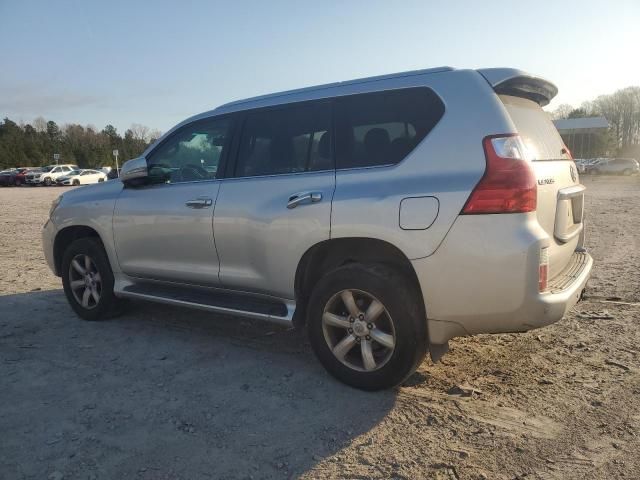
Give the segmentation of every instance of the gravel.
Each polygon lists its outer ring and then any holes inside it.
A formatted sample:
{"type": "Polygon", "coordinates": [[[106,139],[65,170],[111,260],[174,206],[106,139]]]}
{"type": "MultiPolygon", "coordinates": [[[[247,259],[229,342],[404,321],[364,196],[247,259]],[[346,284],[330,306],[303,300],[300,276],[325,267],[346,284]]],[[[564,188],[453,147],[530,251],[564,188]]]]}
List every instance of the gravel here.
{"type": "Polygon", "coordinates": [[[62,188],[0,188],[0,478],[188,479],[209,478],[279,478],[583,479],[637,478],[640,467],[640,271],[640,178],[587,178],[587,242],[596,264],[587,299],[561,322],[536,332],[455,339],[450,351],[437,366],[427,360],[402,388],[373,394],[354,390],[331,379],[316,361],[302,333],[252,321],[142,303],[133,303],[125,315],[106,322],[82,322],[72,313],[61,290],[60,280],[48,271],[41,252],[40,230],[52,201],[62,188]]]}

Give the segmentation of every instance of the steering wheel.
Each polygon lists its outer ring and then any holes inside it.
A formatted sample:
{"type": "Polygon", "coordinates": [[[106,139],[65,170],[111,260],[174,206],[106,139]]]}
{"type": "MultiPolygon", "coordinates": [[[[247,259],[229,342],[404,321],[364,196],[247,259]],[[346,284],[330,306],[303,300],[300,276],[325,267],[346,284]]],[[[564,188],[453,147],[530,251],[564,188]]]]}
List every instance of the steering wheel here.
{"type": "Polygon", "coordinates": [[[180,168],[180,175],[183,181],[187,181],[200,180],[208,179],[208,172],[202,167],[198,165],[191,164],[187,164],[180,168]]]}

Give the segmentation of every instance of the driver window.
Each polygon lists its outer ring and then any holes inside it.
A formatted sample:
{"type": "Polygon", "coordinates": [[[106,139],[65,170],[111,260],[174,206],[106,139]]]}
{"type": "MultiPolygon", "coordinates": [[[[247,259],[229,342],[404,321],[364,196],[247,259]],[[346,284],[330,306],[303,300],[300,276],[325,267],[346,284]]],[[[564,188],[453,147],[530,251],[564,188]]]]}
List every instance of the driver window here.
{"type": "Polygon", "coordinates": [[[153,183],[176,183],[211,180],[217,178],[218,167],[229,131],[229,121],[224,119],[195,122],[178,130],[158,148],[151,153],[147,160],[149,176],[153,183]]]}

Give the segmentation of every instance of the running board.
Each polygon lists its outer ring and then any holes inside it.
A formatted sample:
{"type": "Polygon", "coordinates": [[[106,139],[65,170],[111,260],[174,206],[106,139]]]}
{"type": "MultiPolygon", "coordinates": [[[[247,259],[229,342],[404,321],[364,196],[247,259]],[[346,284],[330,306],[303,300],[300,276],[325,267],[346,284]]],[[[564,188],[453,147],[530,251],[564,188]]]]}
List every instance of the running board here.
{"type": "Polygon", "coordinates": [[[216,313],[263,320],[277,323],[287,326],[291,326],[296,302],[255,296],[250,294],[222,291],[218,289],[210,289],[199,287],[193,287],[177,286],[153,283],[136,283],[127,285],[120,289],[116,289],[115,293],[118,297],[145,300],[160,303],[197,309],[216,313]]]}

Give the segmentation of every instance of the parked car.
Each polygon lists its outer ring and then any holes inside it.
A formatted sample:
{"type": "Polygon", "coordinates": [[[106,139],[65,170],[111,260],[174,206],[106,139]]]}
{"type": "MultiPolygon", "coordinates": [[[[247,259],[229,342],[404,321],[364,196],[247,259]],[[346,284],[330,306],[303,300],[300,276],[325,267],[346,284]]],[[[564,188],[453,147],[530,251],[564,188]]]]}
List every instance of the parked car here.
{"type": "Polygon", "coordinates": [[[616,158],[614,159],[604,159],[591,167],[591,172],[595,174],[627,175],[636,174],[640,172],[640,165],[636,160],[624,158],[616,158]]]}
{"type": "Polygon", "coordinates": [[[34,168],[28,167],[22,167],[17,169],[19,171],[18,172],[15,176],[14,183],[16,186],[20,186],[26,184],[26,176],[31,172],[35,170],[34,168]]]}
{"type": "Polygon", "coordinates": [[[91,184],[103,182],[107,180],[107,175],[100,171],[89,169],[79,169],[77,170],[73,170],[67,174],[57,178],[56,184],[60,186],[67,186],[74,185],[74,186],[91,184]]]}
{"type": "Polygon", "coordinates": [[[587,165],[588,165],[594,160],[592,159],[574,159],[574,162],[579,173],[584,174],[582,173],[586,173],[587,165]]]}
{"type": "Polygon", "coordinates": [[[558,93],[552,83],[515,69],[456,70],[444,67],[307,88],[230,103],[188,119],[172,129],[137,158],[124,163],[119,180],[66,192],[54,202],[43,232],[44,253],[51,270],[61,278],[68,303],[81,318],[97,321],[117,312],[124,298],[147,300],[306,327],[313,350],[328,372],[349,385],[370,390],[392,387],[410,376],[429,351],[435,362],[446,352],[449,338],[483,333],[522,332],[558,321],[579,299],[594,263],[583,247],[583,185],[557,131],[542,108],[558,93]]]}
{"type": "Polygon", "coordinates": [[[0,171],[0,186],[7,186],[14,185],[15,180],[15,176],[18,174],[17,169],[8,169],[0,171]]]}
{"type": "Polygon", "coordinates": [[[55,181],[60,177],[67,174],[73,170],[78,170],[78,165],[66,164],[64,165],[53,165],[47,166],[29,173],[26,176],[26,183],[32,185],[42,185],[49,186],[55,184],[55,181]]]}
{"type": "Polygon", "coordinates": [[[20,167],[18,168],[8,169],[0,172],[0,186],[20,186],[25,183],[25,179],[26,173],[31,170],[26,167],[20,167]]]}

